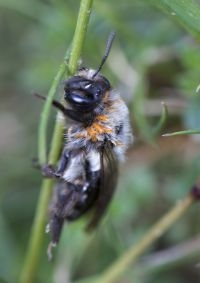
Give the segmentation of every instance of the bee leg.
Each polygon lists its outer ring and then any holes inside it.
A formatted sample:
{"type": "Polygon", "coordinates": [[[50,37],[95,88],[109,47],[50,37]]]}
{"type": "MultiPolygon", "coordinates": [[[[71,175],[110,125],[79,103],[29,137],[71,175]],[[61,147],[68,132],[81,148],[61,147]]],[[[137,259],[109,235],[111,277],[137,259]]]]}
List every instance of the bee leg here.
{"type": "Polygon", "coordinates": [[[41,166],[39,162],[37,157],[32,158],[32,161],[31,162],[34,169],[38,169],[41,170],[41,166]]]}
{"type": "Polygon", "coordinates": [[[101,163],[100,154],[97,150],[93,150],[87,154],[86,165],[85,170],[86,174],[86,178],[89,185],[89,188],[97,187],[100,177],[101,167],[101,163]]]}
{"type": "Polygon", "coordinates": [[[87,201],[87,196],[85,191],[84,191],[82,186],[75,185],[71,185],[74,187],[72,188],[71,189],[71,197],[67,204],[66,203],[65,207],[63,211],[64,215],[64,218],[68,220],[68,221],[72,221],[78,218],[85,212],[82,211],[85,211],[85,205],[87,201]]]}
{"type": "Polygon", "coordinates": [[[88,171],[86,175],[87,177],[88,187],[92,187],[92,188],[96,187],[99,181],[100,175],[100,170],[98,171],[88,171]]]}
{"type": "Polygon", "coordinates": [[[48,246],[47,251],[47,255],[49,260],[52,260],[52,249],[56,247],[59,240],[63,225],[64,221],[64,218],[60,217],[55,214],[51,217],[51,218],[50,222],[48,226],[48,230],[50,230],[46,232],[51,232],[51,241],[48,246]]]}
{"type": "Polygon", "coordinates": [[[49,164],[44,164],[46,165],[42,165],[41,168],[42,175],[46,178],[55,178],[56,176],[55,171],[56,173],[56,171],[55,167],[49,164]]]}
{"type": "Polygon", "coordinates": [[[51,232],[51,241],[49,245],[48,244],[47,255],[49,260],[52,260],[52,249],[56,247],[59,240],[60,236],[64,221],[64,218],[60,217],[55,214],[51,217],[50,224],[49,222],[48,227],[46,231],[47,232],[51,232]]]}
{"type": "Polygon", "coordinates": [[[33,158],[32,161],[32,166],[36,169],[42,170],[41,171],[43,176],[47,178],[55,178],[56,176],[55,174],[56,170],[53,166],[53,165],[48,164],[42,165],[39,163],[38,158],[33,158]]]}
{"type": "Polygon", "coordinates": [[[56,247],[57,245],[57,243],[51,242],[50,242],[47,249],[47,256],[49,261],[51,261],[53,257],[52,253],[52,249],[56,247]]]}
{"type": "Polygon", "coordinates": [[[74,210],[74,207],[77,201],[77,194],[75,186],[73,184],[61,181],[62,182],[59,182],[55,188],[55,191],[49,208],[50,216],[50,220],[48,226],[47,224],[46,232],[50,233],[51,241],[49,245],[47,250],[47,254],[50,261],[52,258],[52,249],[56,247],[59,241],[64,222],[68,215],[72,214],[74,210]]]}
{"type": "Polygon", "coordinates": [[[64,150],[61,156],[57,170],[55,172],[55,176],[58,177],[62,176],[62,175],[66,169],[66,167],[67,167],[70,155],[69,151],[68,150],[64,150]]]}
{"type": "Polygon", "coordinates": [[[44,177],[49,178],[57,178],[61,177],[65,170],[67,166],[69,158],[69,152],[65,150],[64,150],[61,156],[59,163],[58,168],[56,168],[53,166],[49,164],[48,164],[41,166],[41,170],[44,177]]]}
{"type": "Polygon", "coordinates": [[[92,188],[97,186],[98,183],[100,178],[100,156],[99,154],[95,152],[90,155],[88,155],[86,163],[86,169],[85,167],[86,173],[86,177],[89,189],[91,186],[92,188]]]}

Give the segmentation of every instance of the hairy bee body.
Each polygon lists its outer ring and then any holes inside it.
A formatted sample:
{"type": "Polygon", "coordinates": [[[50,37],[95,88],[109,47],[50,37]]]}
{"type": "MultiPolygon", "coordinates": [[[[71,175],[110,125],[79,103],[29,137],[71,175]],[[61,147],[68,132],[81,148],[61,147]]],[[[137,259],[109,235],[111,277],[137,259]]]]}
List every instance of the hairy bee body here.
{"type": "Polygon", "coordinates": [[[65,220],[72,221],[80,217],[89,210],[92,209],[92,213],[87,225],[87,229],[95,228],[98,224],[106,210],[112,198],[116,185],[118,173],[118,163],[124,160],[124,156],[127,149],[133,138],[130,126],[128,109],[117,91],[112,88],[109,81],[103,76],[99,72],[108,55],[114,36],[112,33],[106,49],[106,51],[98,70],[82,68],[78,71],[76,75],[64,82],[65,99],[66,103],[65,106],[54,100],[53,105],[61,111],[63,118],[67,120],[65,132],[65,140],[61,156],[57,168],[53,168],[48,165],[43,167],[43,173],[46,177],[57,178],[58,182],[50,206],[50,218],[48,229],[51,235],[51,242],[48,249],[48,255],[51,259],[51,249],[58,243],[63,225],[65,220]]]}

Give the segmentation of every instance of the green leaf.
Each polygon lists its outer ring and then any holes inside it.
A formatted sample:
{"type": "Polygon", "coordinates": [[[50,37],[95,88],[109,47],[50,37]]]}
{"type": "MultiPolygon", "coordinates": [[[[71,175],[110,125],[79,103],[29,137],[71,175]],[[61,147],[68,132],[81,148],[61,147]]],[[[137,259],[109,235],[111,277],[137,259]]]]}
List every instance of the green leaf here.
{"type": "Polygon", "coordinates": [[[199,39],[200,39],[200,4],[192,0],[151,0],[146,2],[150,3],[165,12],[168,15],[173,18],[177,21],[187,30],[193,35],[199,39]]]}

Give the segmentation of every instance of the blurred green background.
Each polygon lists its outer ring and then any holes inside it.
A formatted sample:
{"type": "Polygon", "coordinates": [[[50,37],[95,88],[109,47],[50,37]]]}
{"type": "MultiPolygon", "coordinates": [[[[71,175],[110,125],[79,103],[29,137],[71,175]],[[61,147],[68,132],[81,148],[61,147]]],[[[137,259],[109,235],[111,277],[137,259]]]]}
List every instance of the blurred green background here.
{"type": "MultiPolygon", "coordinates": [[[[114,87],[120,90],[122,96],[130,108],[135,141],[128,153],[127,162],[121,166],[120,178],[117,191],[109,210],[102,224],[94,234],[86,235],[83,230],[84,219],[70,225],[66,225],[53,263],[47,262],[46,249],[49,239],[47,234],[42,253],[42,257],[35,283],[47,282],[64,283],[94,275],[104,270],[127,249],[144,235],[154,222],[180,199],[184,197],[198,178],[200,166],[199,150],[200,146],[200,139],[198,135],[188,136],[162,137],[163,133],[186,129],[200,128],[200,94],[197,88],[200,83],[200,53],[199,44],[200,34],[185,23],[185,27],[178,23],[180,15],[176,17],[176,13],[162,10],[154,4],[160,1],[130,0],[95,1],[82,56],[83,65],[96,68],[100,61],[109,32],[114,29],[117,34],[110,56],[103,70],[104,75],[108,77],[114,87]],[[166,123],[161,131],[155,133],[155,128],[159,121],[162,111],[161,101],[166,103],[169,113],[166,123]]],[[[31,159],[37,156],[37,133],[42,103],[32,96],[31,92],[36,91],[46,95],[53,78],[73,37],[79,5],[79,1],[49,0],[44,1],[34,0],[0,0],[0,51],[1,96],[0,111],[0,161],[0,282],[16,282],[22,267],[41,184],[41,173],[31,167],[31,159]]],[[[164,283],[168,282],[175,283],[200,282],[199,264],[200,260],[200,205],[194,205],[184,217],[149,250],[136,267],[130,269],[119,282],[164,283]]],[[[184,7],[184,1],[180,1],[183,5],[181,13],[189,19],[191,11],[184,7]]],[[[55,116],[54,109],[48,129],[50,138],[55,116]]],[[[193,12],[200,16],[200,3],[196,0],[197,8],[193,12]]],[[[62,83],[57,95],[62,96],[62,83]]]]}

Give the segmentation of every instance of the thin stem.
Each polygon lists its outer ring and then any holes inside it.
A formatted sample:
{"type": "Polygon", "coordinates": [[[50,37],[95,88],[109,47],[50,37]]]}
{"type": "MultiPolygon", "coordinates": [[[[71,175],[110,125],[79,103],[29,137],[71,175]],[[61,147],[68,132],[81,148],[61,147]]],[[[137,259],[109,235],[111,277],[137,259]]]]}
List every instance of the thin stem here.
{"type": "Polygon", "coordinates": [[[166,104],[163,102],[161,102],[162,108],[162,113],[160,119],[158,123],[154,128],[152,131],[154,136],[158,135],[163,128],[166,123],[168,115],[168,110],[166,104]]]}
{"type": "Polygon", "coordinates": [[[79,14],[75,32],[72,44],[72,49],[69,61],[69,70],[70,74],[74,74],[76,72],[78,65],[78,60],[80,57],[84,41],[85,35],[87,30],[88,22],[90,15],[93,2],[93,0],[82,0],[80,6],[79,14]]]}
{"type": "Polygon", "coordinates": [[[41,187],[41,191],[39,199],[37,206],[35,217],[35,219],[32,227],[30,241],[25,261],[22,271],[20,279],[20,282],[24,283],[33,282],[35,277],[36,272],[38,265],[38,261],[40,257],[41,249],[41,244],[43,241],[44,233],[45,233],[44,229],[46,221],[46,214],[40,212],[44,210],[44,206],[46,208],[48,205],[49,200],[51,192],[50,188],[53,184],[53,180],[48,179],[50,180],[44,180],[41,187]]]}
{"type": "Polygon", "coordinates": [[[192,129],[188,130],[185,130],[171,133],[167,133],[162,135],[164,137],[168,137],[182,135],[189,135],[200,134],[200,130],[198,129],[192,129]]]}
{"type": "Polygon", "coordinates": [[[182,264],[192,260],[193,259],[199,258],[200,252],[200,239],[199,235],[195,238],[191,239],[188,241],[182,243],[175,246],[162,251],[159,251],[150,255],[145,257],[145,258],[142,262],[138,264],[137,269],[137,271],[141,272],[142,274],[146,274],[152,272],[156,273],[172,269],[182,264]]]}
{"type": "MultiPolygon", "coordinates": [[[[31,236],[20,279],[20,283],[33,283],[36,276],[41,252],[41,248],[43,243],[45,226],[46,220],[47,209],[49,201],[51,194],[51,190],[53,186],[53,180],[44,180],[41,187],[41,191],[36,212],[35,218],[31,232],[31,236]]],[[[93,0],[82,0],[81,3],[77,21],[77,25],[72,46],[72,50],[69,62],[69,68],[72,75],[75,72],[77,67],[79,57],[80,57],[86,32],[93,0]]],[[[61,122],[58,118],[54,130],[50,152],[48,161],[52,164],[55,164],[58,158],[62,143],[62,139],[63,127],[61,122]]],[[[53,97],[54,93],[55,92],[63,73],[63,63],[60,68],[54,80],[50,89],[49,95],[53,97]]],[[[40,161],[46,160],[46,144],[44,144],[46,140],[44,136],[40,139],[41,145],[39,156],[40,161]]],[[[49,119],[45,117],[43,121],[43,126],[40,126],[40,131],[43,130],[41,128],[46,129],[44,125],[45,121],[49,119]]],[[[44,110],[43,115],[49,115],[48,110],[44,110]]],[[[46,104],[50,103],[51,98],[48,98],[46,104]]]]}
{"type": "Polygon", "coordinates": [[[42,164],[46,164],[47,162],[46,158],[47,154],[47,134],[48,122],[52,105],[52,101],[57,89],[57,87],[63,76],[65,72],[66,68],[66,64],[63,62],[60,66],[59,70],[53,81],[52,85],[47,95],[46,103],[44,105],[43,112],[42,110],[41,117],[39,126],[38,139],[38,155],[39,163],[42,164]]]}
{"type": "Polygon", "coordinates": [[[102,283],[100,282],[109,283],[116,282],[119,278],[119,276],[123,274],[138,258],[140,256],[146,251],[149,246],[169,229],[188,209],[192,205],[195,200],[192,195],[189,195],[184,199],[180,201],[165,215],[161,218],[139,242],[126,252],[126,253],[101,275],[95,283],[102,283]]]}

